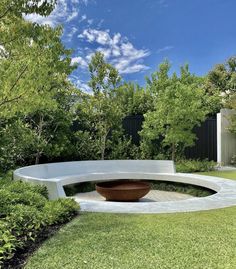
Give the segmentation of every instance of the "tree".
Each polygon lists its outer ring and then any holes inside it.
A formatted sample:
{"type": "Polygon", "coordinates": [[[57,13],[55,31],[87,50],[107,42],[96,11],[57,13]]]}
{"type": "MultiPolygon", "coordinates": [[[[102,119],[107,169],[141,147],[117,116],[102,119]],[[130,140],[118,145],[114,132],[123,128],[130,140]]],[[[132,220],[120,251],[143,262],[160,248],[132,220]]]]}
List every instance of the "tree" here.
{"type": "Polygon", "coordinates": [[[154,105],[154,110],[146,113],[142,131],[141,132],[144,141],[149,142],[161,137],[162,139],[162,144],[171,148],[171,156],[174,161],[178,147],[184,147],[193,145],[196,138],[194,133],[192,131],[193,127],[199,125],[205,118],[209,111],[205,104],[206,95],[203,89],[201,88],[202,84],[202,80],[189,73],[187,65],[181,68],[181,73],[179,78],[175,73],[171,76],[168,75],[170,67],[169,62],[164,62],[159,66],[159,70],[152,75],[152,80],[148,80],[148,85],[155,96],[154,105]]]}
{"type": "Polygon", "coordinates": [[[33,12],[43,15],[48,15],[54,7],[55,1],[27,1],[25,0],[15,1],[6,0],[0,3],[0,37],[0,114],[0,118],[9,117],[13,116],[17,113],[22,112],[27,113],[35,109],[50,106],[52,107],[56,105],[53,98],[57,85],[66,79],[73,69],[70,65],[70,50],[66,50],[62,44],[60,38],[63,30],[60,27],[53,29],[48,26],[41,26],[37,24],[25,21],[22,14],[23,12],[27,14],[33,12]]]}
{"type": "Polygon", "coordinates": [[[123,109],[125,115],[142,115],[149,111],[153,109],[153,99],[148,89],[146,90],[138,85],[139,84],[129,83],[124,83],[124,84],[117,88],[116,93],[118,100],[119,98],[120,105],[123,109]]]}
{"type": "Polygon", "coordinates": [[[87,119],[89,123],[92,130],[93,135],[98,143],[100,159],[105,159],[105,153],[107,146],[108,135],[111,135],[113,129],[120,128],[123,116],[122,110],[117,99],[116,90],[119,84],[121,79],[119,75],[117,70],[112,66],[104,61],[104,57],[102,53],[98,52],[92,57],[89,67],[90,75],[91,78],[89,84],[91,88],[92,94],[88,96],[84,95],[83,102],[78,105],[78,109],[82,113],[87,115],[87,119]]]}
{"type": "Polygon", "coordinates": [[[233,56],[226,61],[226,63],[221,64],[217,64],[208,74],[206,78],[206,81],[205,86],[206,90],[212,98],[211,104],[215,106],[215,112],[218,112],[222,107],[226,107],[230,106],[231,98],[236,92],[236,56],[233,56]]]}
{"type": "MultiPolygon", "coordinates": [[[[24,19],[23,14],[36,13],[45,16],[49,15],[55,6],[56,0],[21,0],[17,1],[9,0],[3,0],[0,4],[0,132],[7,142],[6,136],[14,138],[14,130],[18,130],[19,148],[11,143],[16,153],[13,152],[11,160],[17,162],[22,159],[22,152],[25,147],[29,159],[33,155],[37,164],[42,154],[48,157],[57,156],[68,146],[67,131],[71,124],[72,119],[69,111],[71,106],[71,98],[74,93],[74,89],[68,79],[68,75],[72,72],[75,67],[71,65],[71,50],[66,49],[61,42],[62,27],[58,27],[53,29],[48,26],[43,26],[29,22],[24,19]],[[29,139],[23,139],[24,135],[20,136],[20,134],[24,134],[29,139]],[[30,143],[30,148],[26,146],[30,143]]],[[[6,144],[2,149],[7,149],[6,144]]]]}

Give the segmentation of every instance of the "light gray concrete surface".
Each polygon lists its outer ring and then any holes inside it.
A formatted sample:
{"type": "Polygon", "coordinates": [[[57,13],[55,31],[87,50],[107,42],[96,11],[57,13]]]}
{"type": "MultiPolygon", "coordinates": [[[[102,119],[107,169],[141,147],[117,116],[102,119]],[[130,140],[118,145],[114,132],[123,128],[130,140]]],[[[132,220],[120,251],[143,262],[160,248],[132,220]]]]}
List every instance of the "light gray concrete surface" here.
{"type": "Polygon", "coordinates": [[[191,184],[205,187],[216,191],[216,194],[201,198],[196,197],[185,200],[145,203],[147,202],[119,202],[97,201],[86,200],[80,201],[81,211],[98,212],[129,213],[162,213],[189,212],[229,207],[236,205],[236,181],[221,178],[202,175],[191,174],[175,173],[174,164],[170,161],[143,161],[127,160],[123,161],[117,160],[112,161],[91,161],[45,164],[26,167],[18,169],[14,172],[14,178],[23,180],[39,184],[45,184],[49,191],[51,200],[60,197],[65,197],[63,186],[69,184],[90,181],[107,181],[117,179],[138,179],[153,180],[170,181],[191,184]]]}
{"type": "Polygon", "coordinates": [[[50,199],[56,199],[62,197],[66,197],[63,186],[88,181],[106,181],[118,179],[143,179],[143,174],[171,173],[175,173],[175,167],[173,161],[163,160],[107,160],[103,161],[81,161],[69,162],[53,163],[29,166],[20,168],[14,171],[14,179],[18,179],[38,184],[42,184],[46,185],[48,190],[50,199]]]}
{"type": "MultiPolygon", "coordinates": [[[[150,190],[150,192],[142,198],[141,197],[140,202],[157,202],[172,201],[185,200],[193,197],[192,195],[175,192],[165,191],[154,190],[150,190]]],[[[100,195],[97,191],[90,191],[92,192],[78,193],[72,197],[76,200],[76,201],[80,203],[80,202],[88,200],[93,201],[105,201],[105,198],[100,195]]]]}

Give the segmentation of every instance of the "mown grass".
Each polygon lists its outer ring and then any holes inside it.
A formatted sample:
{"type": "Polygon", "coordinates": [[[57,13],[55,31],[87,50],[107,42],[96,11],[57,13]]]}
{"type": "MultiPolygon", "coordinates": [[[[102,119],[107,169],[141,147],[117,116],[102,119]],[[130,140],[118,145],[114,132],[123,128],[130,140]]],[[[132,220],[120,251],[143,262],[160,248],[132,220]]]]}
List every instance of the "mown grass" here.
{"type": "Polygon", "coordinates": [[[212,176],[215,176],[225,178],[236,180],[236,170],[232,170],[234,171],[218,171],[202,172],[198,174],[200,174],[212,176]]]}
{"type": "MultiPolygon", "coordinates": [[[[113,214],[94,214],[90,213],[82,214],[77,218],[60,230],[57,235],[45,242],[41,248],[29,259],[26,269],[52,269],[56,268],[73,269],[81,269],[85,268],[98,269],[183,269],[232,269],[236,268],[236,207],[193,213],[165,214],[149,215],[113,214]]],[[[230,178],[236,179],[236,172],[228,172],[207,173],[213,175],[218,175],[230,178]]]]}

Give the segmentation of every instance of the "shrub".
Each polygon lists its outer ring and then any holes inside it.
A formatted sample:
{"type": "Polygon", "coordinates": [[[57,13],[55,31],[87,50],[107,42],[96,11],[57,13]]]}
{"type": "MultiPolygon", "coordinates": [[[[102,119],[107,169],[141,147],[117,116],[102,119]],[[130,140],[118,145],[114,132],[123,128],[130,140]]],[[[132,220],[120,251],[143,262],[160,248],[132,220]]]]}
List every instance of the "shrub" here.
{"type": "Polygon", "coordinates": [[[67,196],[72,196],[76,194],[77,193],[83,193],[93,191],[95,190],[95,186],[97,182],[81,182],[83,183],[78,183],[65,186],[64,189],[67,196]]]}
{"type": "Polygon", "coordinates": [[[211,171],[215,169],[216,163],[212,161],[204,160],[181,160],[176,163],[176,171],[179,172],[187,173],[198,172],[204,172],[211,171]]]}
{"type": "Polygon", "coordinates": [[[60,199],[53,201],[48,201],[46,187],[34,185],[29,183],[18,181],[12,181],[11,176],[9,176],[0,180],[0,268],[5,268],[6,262],[13,257],[18,250],[26,247],[37,238],[41,238],[42,234],[46,234],[50,230],[50,226],[61,224],[70,221],[78,212],[79,206],[73,199],[60,199]]]}
{"type": "Polygon", "coordinates": [[[76,215],[79,209],[79,206],[74,200],[70,199],[57,199],[59,200],[48,201],[45,205],[44,210],[43,208],[43,213],[48,224],[48,225],[57,224],[61,224],[67,222],[72,219],[72,217],[76,215]]]}
{"type": "Polygon", "coordinates": [[[8,224],[4,221],[0,221],[0,268],[4,261],[12,258],[16,249],[17,240],[13,234],[12,235],[10,228],[9,230],[8,224]]]}
{"type": "Polygon", "coordinates": [[[10,184],[7,185],[9,186],[5,186],[5,190],[6,189],[12,192],[17,193],[21,193],[27,191],[34,193],[40,194],[41,195],[46,198],[48,198],[48,192],[46,186],[40,185],[36,185],[24,182],[18,181],[14,181],[10,184]]]}
{"type": "Polygon", "coordinates": [[[17,242],[16,247],[20,248],[24,247],[29,241],[34,241],[37,236],[42,229],[46,226],[45,218],[42,212],[41,212],[36,208],[31,206],[19,204],[17,205],[11,206],[11,211],[7,217],[5,219],[7,222],[11,230],[12,235],[14,235],[17,240],[17,242]]]}
{"type": "Polygon", "coordinates": [[[0,203],[0,217],[3,217],[7,215],[11,212],[11,206],[15,205],[20,204],[26,205],[38,208],[38,209],[42,209],[47,201],[46,198],[39,194],[27,190],[24,192],[19,193],[17,192],[12,192],[6,189],[1,189],[0,192],[0,198],[1,196],[0,203]]]}
{"type": "Polygon", "coordinates": [[[233,155],[230,162],[232,165],[236,165],[236,155],[233,155]]]}
{"type": "Polygon", "coordinates": [[[176,192],[183,193],[198,197],[203,197],[211,195],[215,193],[213,190],[205,188],[206,187],[197,186],[189,184],[175,182],[159,181],[151,181],[151,188],[155,190],[158,190],[176,192]]]}

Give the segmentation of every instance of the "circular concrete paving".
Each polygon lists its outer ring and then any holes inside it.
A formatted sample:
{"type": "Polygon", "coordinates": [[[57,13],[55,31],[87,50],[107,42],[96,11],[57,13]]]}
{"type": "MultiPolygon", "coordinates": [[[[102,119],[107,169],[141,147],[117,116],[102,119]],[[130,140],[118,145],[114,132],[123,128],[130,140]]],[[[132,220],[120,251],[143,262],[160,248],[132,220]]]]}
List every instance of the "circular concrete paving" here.
{"type": "MultiPolygon", "coordinates": [[[[190,198],[193,197],[192,195],[175,192],[165,191],[154,190],[150,190],[150,192],[145,196],[138,201],[141,202],[155,202],[174,201],[185,200],[190,198]]],[[[93,201],[104,201],[105,203],[105,198],[100,195],[97,191],[90,191],[92,192],[78,193],[74,196],[72,197],[78,202],[86,200],[93,201]]]]}
{"type": "Polygon", "coordinates": [[[186,199],[167,201],[155,201],[149,202],[145,201],[135,202],[114,202],[98,200],[93,200],[76,196],[75,199],[78,201],[81,207],[81,211],[94,212],[124,213],[165,213],[188,212],[208,210],[228,207],[236,205],[236,181],[215,177],[191,174],[176,173],[174,174],[163,174],[153,179],[179,182],[201,186],[214,190],[216,193],[210,196],[198,198],[199,197],[189,197],[186,199]]]}

